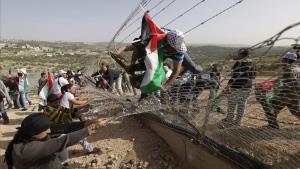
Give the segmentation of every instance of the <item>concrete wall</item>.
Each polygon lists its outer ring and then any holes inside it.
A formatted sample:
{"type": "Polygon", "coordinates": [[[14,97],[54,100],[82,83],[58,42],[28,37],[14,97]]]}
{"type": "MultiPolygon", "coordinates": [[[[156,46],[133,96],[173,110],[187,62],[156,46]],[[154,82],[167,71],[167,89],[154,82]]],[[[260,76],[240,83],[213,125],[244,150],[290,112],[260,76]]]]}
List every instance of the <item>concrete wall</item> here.
{"type": "Polygon", "coordinates": [[[182,135],[167,127],[157,122],[149,120],[145,120],[145,121],[150,127],[153,131],[154,131],[165,140],[175,154],[181,159],[183,163],[185,163],[189,164],[192,168],[201,169],[228,169],[239,168],[239,167],[235,165],[230,161],[216,154],[214,154],[208,150],[205,146],[201,144],[197,145],[191,142],[187,137],[182,135]]]}

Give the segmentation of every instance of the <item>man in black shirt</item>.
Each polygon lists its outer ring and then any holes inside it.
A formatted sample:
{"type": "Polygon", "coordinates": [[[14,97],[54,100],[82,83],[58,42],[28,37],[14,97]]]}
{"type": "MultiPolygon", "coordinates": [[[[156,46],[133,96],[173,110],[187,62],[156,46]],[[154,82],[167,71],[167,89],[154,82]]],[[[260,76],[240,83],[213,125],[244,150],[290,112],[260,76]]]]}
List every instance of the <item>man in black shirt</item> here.
{"type": "Polygon", "coordinates": [[[110,68],[109,67],[106,63],[102,63],[100,66],[100,70],[92,75],[92,77],[99,75],[101,76],[101,80],[99,80],[98,85],[99,85],[102,80],[103,85],[104,84],[107,84],[108,86],[108,88],[111,92],[113,89],[113,85],[115,85],[117,90],[118,94],[121,95],[123,94],[122,85],[122,71],[110,68]]]}
{"type": "Polygon", "coordinates": [[[232,68],[232,76],[228,83],[229,94],[228,97],[228,106],[227,115],[223,122],[229,125],[240,125],[241,123],[242,118],[244,114],[246,102],[249,96],[250,96],[252,85],[252,80],[255,79],[256,75],[256,70],[255,65],[249,57],[249,51],[246,49],[241,49],[239,52],[238,57],[233,59],[237,60],[237,61],[232,68]],[[235,116],[234,113],[237,106],[237,113],[235,116]]]}

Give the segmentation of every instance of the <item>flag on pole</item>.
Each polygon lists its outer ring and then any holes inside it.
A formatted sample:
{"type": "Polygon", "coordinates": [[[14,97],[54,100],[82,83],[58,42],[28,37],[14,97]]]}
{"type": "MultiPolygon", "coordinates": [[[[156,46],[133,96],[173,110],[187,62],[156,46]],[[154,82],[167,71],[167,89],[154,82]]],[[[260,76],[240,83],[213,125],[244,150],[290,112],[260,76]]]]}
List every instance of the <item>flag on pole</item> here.
{"type": "Polygon", "coordinates": [[[53,77],[51,73],[49,71],[48,74],[47,81],[41,89],[39,93],[39,97],[43,100],[47,100],[47,97],[51,94],[53,86],[53,77]]]}
{"type": "Polygon", "coordinates": [[[142,22],[141,40],[145,44],[146,48],[146,52],[147,54],[144,61],[146,66],[146,71],[143,80],[141,84],[141,92],[146,94],[150,94],[151,93],[159,90],[162,83],[165,77],[165,73],[163,67],[163,46],[164,46],[166,42],[165,37],[166,37],[166,33],[164,32],[159,28],[155,24],[150,17],[146,11],[145,13],[142,22]]]}

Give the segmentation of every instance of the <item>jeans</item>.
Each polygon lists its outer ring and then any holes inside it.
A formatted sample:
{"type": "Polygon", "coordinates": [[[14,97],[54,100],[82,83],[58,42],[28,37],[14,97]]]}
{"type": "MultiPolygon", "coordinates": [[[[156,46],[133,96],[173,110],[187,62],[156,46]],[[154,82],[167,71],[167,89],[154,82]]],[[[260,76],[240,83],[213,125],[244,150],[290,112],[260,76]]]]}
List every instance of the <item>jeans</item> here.
{"type": "Polygon", "coordinates": [[[232,88],[228,97],[228,108],[227,115],[225,120],[228,122],[233,122],[234,117],[234,113],[237,106],[237,113],[235,121],[239,126],[241,123],[242,118],[244,114],[246,102],[249,96],[250,96],[251,91],[250,87],[249,89],[246,88],[242,89],[236,88],[232,88]]]}
{"type": "Polygon", "coordinates": [[[25,97],[29,104],[31,104],[31,100],[27,91],[25,94],[25,97]]]}
{"type": "Polygon", "coordinates": [[[89,144],[87,140],[87,138],[85,138],[81,140],[80,139],[79,143],[83,148],[86,152],[92,152],[93,150],[93,149],[92,145],[89,144]]]}
{"type": "Polygon", "coordinates": [[[19,97],[20,95],[19,101],[20,105],[22,108],[26,108],[26,93],[25,92],[21,92],[20,90],[19,95],[20,93],[19,97]]]}
{"type": "Polygon", "coordinates": [[[20,108],[21,107],[19,101],[19,93],[10,93],[10,98],[12,99],[14,106],[14,108],[20,108]]]}
{"type": "Polygon", "coordinates": [[[4,104],[4,100],[3,99],[1,100],[0,98],[0,112],[2,115],[6,114],[6,112],[4,104]]]}
{"type": "Polygon", "coordinates": [[[120,74],[117,80],[115,80],[112,86],[111,91],[111,93],[114,88],[115,88],[120,96],[124,95],[123,94],[122,83],[122,74],[120,74]]]}

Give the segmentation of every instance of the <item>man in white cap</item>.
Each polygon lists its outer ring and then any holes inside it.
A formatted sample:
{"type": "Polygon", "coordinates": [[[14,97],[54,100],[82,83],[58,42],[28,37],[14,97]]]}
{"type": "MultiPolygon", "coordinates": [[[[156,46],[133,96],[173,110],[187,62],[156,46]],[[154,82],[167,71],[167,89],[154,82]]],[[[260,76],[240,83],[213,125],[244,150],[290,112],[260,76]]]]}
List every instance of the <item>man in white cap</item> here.
{"type": "Polygon", "coordinates": [[[27,99],[30,105],[31,103],[31,102],[28,96],[29,89],[29,85],[26,69],[24,68],[18,70],[18,86],[20,98],[19,99],[19,104],[22,108],[22,111],[26,111],[27,109],[26,101],[27,99]]]}
{"type": "Polygon", "coordinates": [[[55,79],[54,84],[53,90],[53,94],[55,94],[60,97],[61,95],[62,97],[61,88],[62,87],[70,83],[68,82],[67,77],[67,72],[63,70],[61,70],[60,69],[58,78],[55,79]]]}
{"type": "Polygon", "coordinates": [[[297,55],[294,53],[288,52],[282,56],[283,69],[282,73],[282,77],[279,79],[281,84],[277,89],[274,89],[274,94],[272,98],[270,100],[270,104],[271,108],[267,109],[266,114],[268,121],[268,127],[275,128],[279,128],[279,126],[277,122],[277,117],[281,110],[286,106],[287,106],[291,113],[300,119],[300,107],[299,103],[300,85],[300,67],[294,63],[297,59],[297,55]]]}

